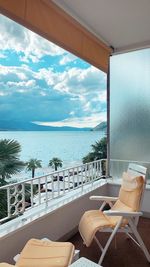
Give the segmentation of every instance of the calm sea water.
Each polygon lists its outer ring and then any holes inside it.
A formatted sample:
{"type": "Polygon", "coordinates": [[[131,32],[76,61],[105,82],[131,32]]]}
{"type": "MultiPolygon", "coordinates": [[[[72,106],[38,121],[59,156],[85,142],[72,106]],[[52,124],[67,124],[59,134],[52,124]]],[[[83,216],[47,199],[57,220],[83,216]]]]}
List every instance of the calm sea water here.
{"type": "Polygon", "coordinates": [[[0,131],[0,139],[14,139],[18,141],[21,145],[22,149],[20,157],[23,161],[27,161],[31,158],[36,158],[42,160],[42,166],[47,168],[49,160],[55,157],[59,157],[63,162],[63,167],[67,167],[71,166],[76,165],[82,162],[82,158],[89,152],[91,151],[91,145],[102,138],[106,133],[99,131],[92,132],[92,131],[87,132],[85,131],[74,132],[70,131],[62,131],[60,132],[56,131],[52,132],[30,131],[0,131]]]}

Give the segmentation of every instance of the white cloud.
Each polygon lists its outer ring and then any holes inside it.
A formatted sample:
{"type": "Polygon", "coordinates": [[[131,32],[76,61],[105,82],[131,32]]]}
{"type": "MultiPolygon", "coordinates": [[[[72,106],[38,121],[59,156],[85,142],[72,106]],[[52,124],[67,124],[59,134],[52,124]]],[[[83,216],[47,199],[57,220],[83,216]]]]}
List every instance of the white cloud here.
{"type": "Polygon", "coordinates": [[[53,72],[53,69],[51,68],[46,68],[48,69],[43,68],[41,69],[36,73],[34,73],[34,77],[41,80],[45,80],[45,82],[46,82],[48,86],[53,86],[59,82],[60,77],[59,73],[57,73],[53,72]]]}
{"type": "Polygon", "coordinates": [[[84,108],[84,111],[90,111],[90,101],[87,102],[87,104],[86,102],[83,108],[84,108]]]}
{"type": "Polygon", "coordinates": [[[76,113],[73,111],[72,111],[68,114],[72,116],[76,113]]]}
{"type": "Polygon", "coordinates": [[[93,115],[84,117],[78,117],[70,118],[60,121],[50,122],[46,122],[34,121],[33,123],[38,125],[47,126],[54,126],[61,127],[65,126],[81,128],[85,127],[88,128],[88,127],[92,128],[96,126],[101,122],[106,121],[106,112],[101,112],[103,113],[97,113],[93,115]]]}
{"type": "Polygon", "coordinates": [[[1,15],[0,16],[0,23],[1,27],[0,40],[0,49],[3,51],[10,49],[18,53],[22,52],[22,55],[20,55],[20,60],[26,62],[30,61],[29,60],[29,59],[33,61],[34,62],[38,62],[43,56],[47,55],[54,56],[58,55],[62,55],[66,52],[61,48],[41,37],[33,32],[30,31],[24,27],[5,17],[1,15]]]}
{"type": "Polygon", "coordinates": [[[17,74],[18,78],[22,80],[26,80],[27,78],[27,76],[22,72],[18,72],[17,74]]]}
{"type": "Polygon", "coordinates": [[[1,91],[0,92],[0,96],[6,96],[7,94],[7,92],[1,91]]]}
{"type": "Polygon", "coordinates": [[[47,95],[45,92],[41,91],[40,90],[40,95],[44,97],[47,95]]]}
{"type": "MultiPolygon", "coordinates": [[[[53,86],[53,89],[62,93],[67,93],[73,95],[79,95],[82,100],[82,95],[88,94],[92,94],[97,92],[99,93],[104,90],[106,89],[106,85],[105,74],[96,68],[92,66],[90,66],[90,67],[86,69],[79,68],[71,68],[68,70],[63,71],[65,72],[59,72],[55,73],[51,68],[45,69],[46,68],[41,69],[36,73],[35,77],[39,79],[44,79],[47,84],[53,86]]],[[[101,93],[101,99],[103,95],[101,93]]]]}
{"type": "MultiPolygon", "coordinates": [[[[30,69],[25,67],[25,66],[18,67],[16,66],[6,66],[0,65],[0,74],[3,80],[7,75],[7,77],[12,75],[12,74],[16,76],[16,78],[17,76],[19,80],[26,80],[28,75],[25,74],[28,72],[30,72],[30,69]]],[[[9,78],[12,80],[12,77],[9,78]]]]}
{"type": "Polygon", "coordinates": [[[7,57],[7,56],[0,52],[0,59],[3,59],[7,57]]]}
{"type": "Polygon", "coordinates": [[[74,61],[78,58],[74,55],[69,53],[67,54],[65,54],[62,58],[59,63],[61,64],[59,65],[65,65],[70,62],[74,61]]]}
{"type": "Polygon", "coordinates": [[[98,102],[99,101],[101,103],[106,103],[107,99],[107,91],[106,90],[104,91],[100,91],[95,93],[95,97],[94,95],[93,98],[92,97],[91,102],[98,102]]]}
{"type": "Polygon", "coordinates": [[[2,92],[4,92],[5,95],[12,95],[16,93],[26,93],[31,92],[36,89],[38,88],[36,82],[36,80],[33,76],[34,72],[28,68],[24,65],[20,67],[12,66],[4,66],[0,65],[0,81],[1,79],[0,88],[2,92]]]}
{"type": "Polygon", "coordinates": [[[29,81],[24,81],[16,82],[8,81],[7,84],[8,86],[23,87],[34,87],[36,85],[36,81],[34,80],[27,80],[29,81]]]}
{"type": "MultiPolygon", "coordinates": [[[[105,83],[104,78],[105,74],[104,74],[93,66],[90,66],[90,67],[86,69],[76,68],[72,68],[62,74],[59,75],[59,79],[57,83],[54,85],[54,89],[63,92],[61,91],[67,92],[71,94],[82,94],[89,93],[102,90],[102,86],[105,87],[105,83]]],[[[105,89],[104,87],[103,90],[105,89]]]]}

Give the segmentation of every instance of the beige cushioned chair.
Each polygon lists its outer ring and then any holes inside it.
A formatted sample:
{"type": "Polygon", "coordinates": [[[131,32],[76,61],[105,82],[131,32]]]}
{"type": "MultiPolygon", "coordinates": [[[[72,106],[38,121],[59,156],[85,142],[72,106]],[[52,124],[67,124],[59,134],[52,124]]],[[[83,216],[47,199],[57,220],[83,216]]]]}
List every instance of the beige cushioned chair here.
{"type": "Polygon", "coordinates": [[[148,261],[150,262],[150,255],[142,240],[137,231],[137,225],[139,217],[143,214],[140,211],[141,204],[143,192],[145,187],[145,182],[146,168],[135,164],[129,164],[128,171],[123,173],[122,178],[122,184],[120,189],[119,196],[117,197],[91,196],[90,199],[93,200],[103,201],[100,210],[94,210],[86,211],[82,217],[79,226],[79,231],[84,242],[87,247],[89,247],[94,238],[102,252],[99,262],[101,264],[109,246],[113,238],[118,230],[126,233],[134,242],[140,246],[144,253],[148,261]],[[95,235],[97,231],[101,231],[105,232],[106,230],[112,232],[104,248],[102,246],[98,240],[95,235]],[[102,210],[107,202],[111,207],[111,209],[107,211],[102,212],[102,210]],[[135,239],[129,234],[131,233],[135,235],[135,239]],[[115,204],[112,203],[115,202],[115,204]]]}
{"type": "MultiPolygon", "coordinates": [[[[15,266],[20,267],[66,267],[70,265],[74,254],[74,245],[68,242],[55,242],[43,240],[34,239],[30,239],[27,243],[23,249],[17,262],[15,266]]],[[[0,263],[0,267],[6,267],[13,266],[15,265],[10,265],[6,263],[0,263]]]]}

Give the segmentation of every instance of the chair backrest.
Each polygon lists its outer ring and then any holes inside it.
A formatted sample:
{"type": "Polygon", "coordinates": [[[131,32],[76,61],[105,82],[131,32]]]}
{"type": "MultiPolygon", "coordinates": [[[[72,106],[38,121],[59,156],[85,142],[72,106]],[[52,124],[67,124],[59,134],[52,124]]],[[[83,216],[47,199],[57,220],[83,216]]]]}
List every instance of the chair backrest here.
{"type": "Polygon", "coordinates": [[[131,163],[130,163],[128,167],[128,168],[127,172],[132,175],[137,176],[142,175],[144,179],[146,179],[147,169],[146,167],[139,165],[131,163]]]}
{"type": "Polygon", "coordinates": [[[122,178],[122,184],[119,193],[119,198],[117,202],[115,204],[113,208],[114,209],[121,209],[131,211],[138,211],[140,210],[143,197],[143,194],[145,186],[145,179],[147,171],[147,167],[146,169],[145,167],[135,164],[130,163],[127,172],[124,172],[122,178]]]}
{"type": "Polygon", "coordinates": [[[130,163],[128,167],[128,173],[137,175],[141,175],[143,178],[144,179],[143,190],[141,194],[141,199],[139,209],[141,209],[142,204],[144,196],[144,191],[146,186],[146,182],[148,173],[148,169],[145,167],[137,164],[131,163],[130,163]]]}

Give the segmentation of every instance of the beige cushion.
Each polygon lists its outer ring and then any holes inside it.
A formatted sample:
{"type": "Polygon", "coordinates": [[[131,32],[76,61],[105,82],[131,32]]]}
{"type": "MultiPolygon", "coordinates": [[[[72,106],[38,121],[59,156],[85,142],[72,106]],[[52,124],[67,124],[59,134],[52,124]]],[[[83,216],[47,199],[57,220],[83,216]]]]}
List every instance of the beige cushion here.
{"type": "MultiPolygon", "coordinates": [[[[139,210],[140,200],[141,202],[141,197],[143,190],[144,182],[144,178],[142,176],[139,176],[135,177],[131,180],[135,180],[134,185],[134,187],[136,183],[136,187],[134,189],[132,183],[132,189],[129,190],[129,185],[128,183],[128,187],[123,184],[120,189],[119,196],[119,200],[125,205],[131,208],[133,212],[134,211],[138,211],[139,210]]],[[[127,179],[129,179],[130,176],[129,175],[127,179]]],[[[127,177],[126,175],[125,177],[127,177]]]]}
{"type": "Polygon", "coordinates": [[[7,263],[0,263],[0,267],[12,267],[13,266],[14,267],[14,265],[11,265],[7,263]]]}
{"type": "Polygon", "coordinates": [[[32,239],[27,242],[27,243],[21,253],[16,265],[18,267],[65,267],[69,265],[71,263],[74,252],[74,247],[71,243],[67,242],[51,242],[43,240],[32,239]]]}
{"type": "Polygon", "coordinates": [[[90,246],[91,243],[94,237],[96,232],[101,229],[106,227],[114,227],[115,224],[116,226],[116,221],[118,221],[120,217],[111,217],[104,214],[103,213],[102,211],[96,210],[91,210],[86,212],[85,212],[80,221],[79,226],[79,231],[87,247],[90,246]]]}
{"type": "Polygon", "coordinates": [[[134,176],[132,177],[129,173],[125,172],[123,172],[122,179],[122,188],[127,191],[131,191],[137,188],[138,186],[136,179],[136,177],[134,176]]]}

